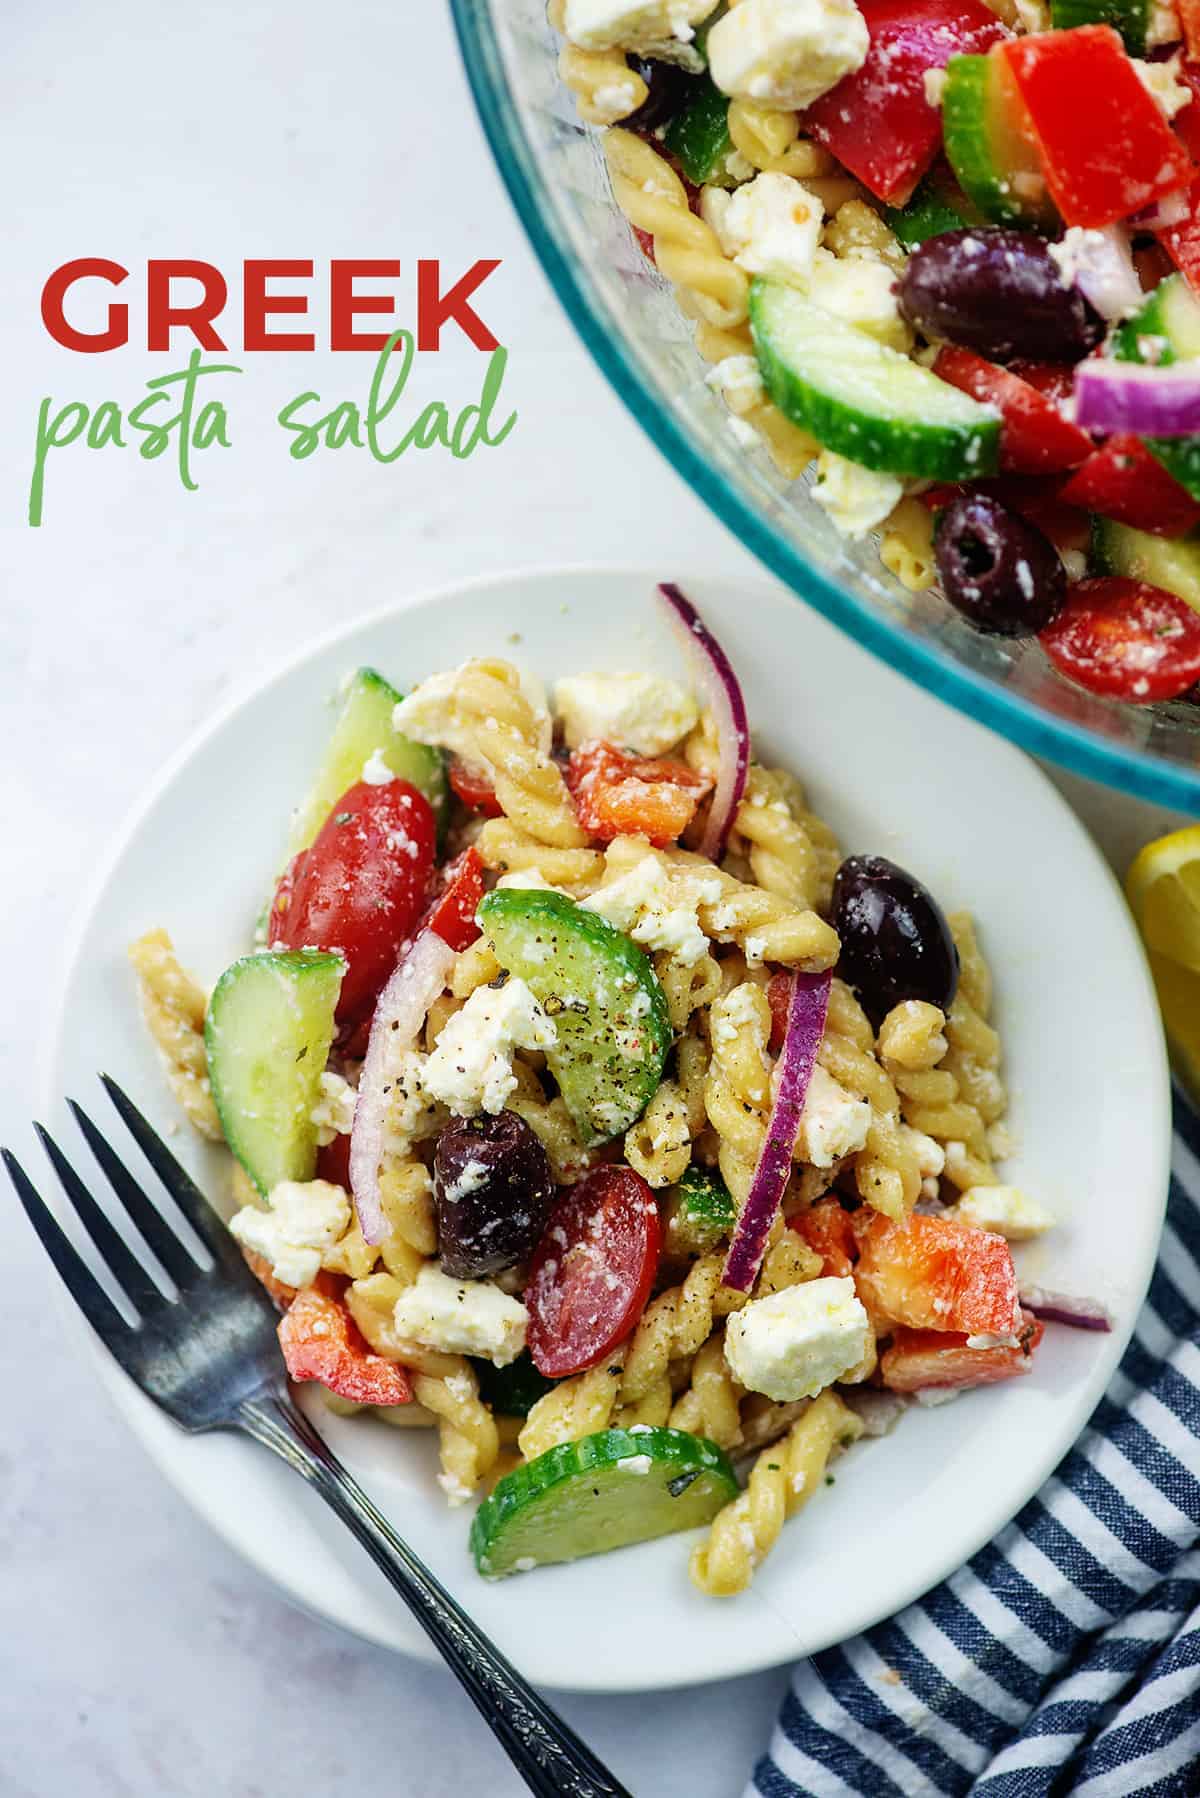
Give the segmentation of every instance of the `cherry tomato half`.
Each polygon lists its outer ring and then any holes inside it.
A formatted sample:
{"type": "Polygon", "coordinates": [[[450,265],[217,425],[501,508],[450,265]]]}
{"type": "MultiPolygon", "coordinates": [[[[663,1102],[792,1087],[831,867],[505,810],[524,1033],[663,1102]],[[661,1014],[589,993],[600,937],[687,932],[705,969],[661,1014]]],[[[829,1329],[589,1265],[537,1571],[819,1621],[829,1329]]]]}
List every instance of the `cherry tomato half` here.
{"type": "Polygon", "coordinates": [[[269,926],[269,941],[296,949],[307,947],[339,951],[348,963],[335,1016],[344,1035],[368,1018],[381,988],[393,970],[400,948],[421,916],[433,867],[436,827],[429,800],[407,782],[393,780],[381,785],[359,782],[339,798],[310,848],[290,864],[277,889],[269,926]]]}
{"type": "Polygon", "coordinates": [[[405,1370],[371,1351],[343,1303],[312,1286],[299,1292],[278,1326],[278,1334],[289,1377],[296,1382],[316,1380],[343,1398],[361,1404],[391,1406],[409,1403],[413,1393],[405,1370]]]}
{"type": "Polygon", "coordinates": [[[645,1179],[626,1166],[599,1167],[558,1200],[533,1258],[524,1300],[529,1312],[528,1344],[537,1370],[551,1378],[563,1377],[596,1365],[631,1333],[648,1300],[659,1259],[661,1232],[657,1203],[645,1179]]]}
{"type": "Polygon", "coordinates": [[[480,813],[486,817],[498,817],[503,814],[490,777],[484,772],[476,772],[458,757],[451,757],[447,772],[450,786],[456,795],[467,807],[480,813]]]}
{"type": "Polygon", "coordinates": [[[1077,582],[1070,588],[1066,607],[1039,638],[1055,668],[1088,691],[1142,703],[1178,697],[1200,679],[1200,618],[1178,597],[1152,585],[1125,577],[1100,577],[1077,582]]]}

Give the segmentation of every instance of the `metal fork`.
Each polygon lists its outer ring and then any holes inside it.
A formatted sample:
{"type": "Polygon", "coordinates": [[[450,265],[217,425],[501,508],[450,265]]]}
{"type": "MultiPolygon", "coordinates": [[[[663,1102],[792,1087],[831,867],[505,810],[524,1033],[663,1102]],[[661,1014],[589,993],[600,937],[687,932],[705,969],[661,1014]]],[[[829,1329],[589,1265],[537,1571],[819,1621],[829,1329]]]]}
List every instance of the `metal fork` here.
{"type": "Polygon", "coordinates": [[[35,1125],[63,1191],[139,1321],[129,1324],[73,1247],[13,1153],[0,1151],[16,1192],[44,1248],[94,1331],[135,1383],[188,1433],[232,1428],[270,1448],[314,1488],[354,1534],[412,1611],[501,1743],[530,1790],[544,1798],[632,1798],[556,1712],[539,1696],[400,1538],[291,1400],[277,1338],[277,1314],[218,1215],[145,1118],[111,1077],[102,1074],[103,1084],[145,1158],[212,1258],[204,1268],[97,1127],[73,1100],[69,1105],[100,1168],[141,1237],[176,1289],[168,1295],[115,1227],[46,1129],[35,1125]]]}

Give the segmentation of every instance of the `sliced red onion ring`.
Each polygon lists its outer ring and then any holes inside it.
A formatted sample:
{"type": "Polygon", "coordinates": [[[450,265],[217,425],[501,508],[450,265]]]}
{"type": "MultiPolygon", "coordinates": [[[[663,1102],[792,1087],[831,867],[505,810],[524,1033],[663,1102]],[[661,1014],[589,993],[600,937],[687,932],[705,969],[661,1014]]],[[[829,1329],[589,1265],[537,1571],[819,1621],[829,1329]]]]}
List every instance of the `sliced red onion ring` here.
{"type": "Polygon", "coordinates": [[[775,1095],[768,1121],[766,1137],[745,1204],[738,1217],[723,1271],[723,1282],[741,1292],[751,1289],[762,1262],[768,1237],[791,1172],[793,1154],[807,1091],[826,1022],[832,975],[828,970],[819,974],[793,973],[784,1040],[775,1071],[775,1095]]]}
{"type": "Polygon", "coordinates": [[[864,1385],[838,1387],[838,1395],[846,1405],[858,1415],[863,1424],[864,1434],[871,1439],[887,1435],[907,1408],[907,1400],[898,1394],[864,1385]]]}
{"type": "Polygon", "coordinates": [[[393,1055],[414,1046],[432,1001],[443,991],[453,968],[455,953],[432,928],[421,932],[402,956],[379,997],[372,1020],[367,1052],[361,1071],[351,1137],[350,1177],[355,1207],[364,1240],[373,1246],[382,1242],[387,1232],[378,1179],[383,1150],[388,1096],[388,1071],[393,1055]]]}
{"type": "Polygon", "coordinates": [[[1200,361],[1153,366],[1089,358],[1076,369],[1074,394],[1076,422],[1083,428],[1107,433],[1126,431],[1149,436],[1178,437],[1200,433],[1200,361]]]}
{"type": "Polygon", "coordinates": [[[1110,1332],[1113,1326],[1111,1315],[1098,1301],[1056,1292],[1034,1285],[1022,1285],[1018,1294],[1021,1306],[1044,1320],[1056,1322],[1072,1327],[1099,1332],[1110,1332]]]}
{"type": "Polygon", "coordinates": [[[1140,307],[1145,297],[1133,263],[1128,234],[1120,225],[1111,225],[1101,228],[1070,228],[1061,244],[1051,244],[1049,253],[1058,264],[1064,285],[1075,287],[1104,319],[1111,322],[1129,315],[1140,307]]]}
{"type": "Polygon", "coordinates": [[[719,748],[717,779],[699,851],[713,861],[719,860],[746,786],[750,755],[748,716],[742,690],[726,654],[704,624],[694,606],[674,583],[661,583],[658,590],[667,617],[695,671],[717,727],[719,748]]]}

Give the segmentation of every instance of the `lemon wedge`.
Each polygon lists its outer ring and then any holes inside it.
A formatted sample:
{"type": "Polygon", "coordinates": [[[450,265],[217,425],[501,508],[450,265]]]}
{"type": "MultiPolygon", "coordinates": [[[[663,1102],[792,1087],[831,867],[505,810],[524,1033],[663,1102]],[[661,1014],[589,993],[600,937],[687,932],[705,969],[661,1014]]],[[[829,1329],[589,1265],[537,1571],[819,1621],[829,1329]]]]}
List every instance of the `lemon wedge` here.
{"type": "Polygon", "coordinates": [[[1126,894],[1143,938],[1176,1066],[1194,1096],[1200,1098],[1200,824],[1177,831],[1147,844],[1133,861],[1126,879],[1126,894]]]}

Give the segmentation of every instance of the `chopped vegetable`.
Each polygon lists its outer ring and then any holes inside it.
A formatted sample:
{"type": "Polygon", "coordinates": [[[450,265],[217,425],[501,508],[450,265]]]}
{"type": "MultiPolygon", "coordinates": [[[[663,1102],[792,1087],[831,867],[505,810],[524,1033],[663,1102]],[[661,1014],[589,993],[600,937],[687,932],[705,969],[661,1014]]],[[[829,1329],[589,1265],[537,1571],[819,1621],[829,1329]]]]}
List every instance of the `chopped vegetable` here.
{"type": "Polygon", "coordinates": [[[476,913],[483,894],[484,865],[477,849],[472,844],[444,869],[442,893],[436,899],[426,924],[454,950],[460,952],[470,946],[479,935],[476,913]]]}
{"type": "MultiPolygon", "coordinates": [[[[1104,445],[1094,451],[1060,491],[1059,499],[1065,504],[1081,508],[1139,531],[1169,538],[1184,536],[1200,525],[1200,504],[1165,468],[1136,435],[1116,432],[1104,445]]],[[[1113,568],[1097,572],[1134,573],[1132,569],[1113,568]]]]}
{"type": "Polygon", "coordinates": [[[1160,367],[1091,358],[1081,364],[1076,375],[1076,415],[1081,426],[1100,433],[1129,432],[1144,436],[1177,438],[1200,433],[1200,364],[1176,363],[1160,367]]]}
{"type": "Polygon", "coordinates": [[[696,609],[674,583],[662,583],[658,590],[659,600],[693,670],[717,731],[719,759],[716,786],[699,846],[699,852],[719,861],[745,788],[750,758],[750,737],[745,700],[735,673],[724,651],[704,623],[696,609]]]}
{"type": "Polygon", "coordinates": [[[1071,586],[1066,607],[1039,637],[1050,659],[1060,672],[1091,692],[1142,703],[1178,697],[1200,680],[1200,618],[1179,597],[1142,581],[1114,576],[1084,580],[1071,586]]]}
{"type": "Polygon", "coordinates": [[[1023,1309],[1047,1321],[1053,1321],[1072,1327],[1099,1332],[1112,1332],[1112,1317],[1103,1305],[1092,1299],[1055,1292],[1035,1285],[1021,1285],[1020,1298],[1023,1309]]]}
{"type": "Polygon", "coordinates": [[[992,404],[1001,412],[1000,468],[1014,474],[1040,474],[1076,468],[1090,456],[1093,447],[1087,435],[1065,417],[1057,405],[1017,373],[993,364],[965,349],[944,344],[933,365],[938,377],[983,402],[992,404]]]}
{"type": "Polygon", "coordinates": [[[864,1303],[877,1315],[917,1330],[959,1331],[969,1335],[1016,1335],[1020,1320],[1016,1274],[1009,1245],[1003,1237],[946,1219],[915,1214],[897,1222],[873,1213],[856,1227],[861,1251],[855,1274],[864,1303]]]}
{"type": "Polygon", "coordinates": [[[731,1232],[735,1218],[735,1208],[727,1186],[718,1173],[692,1163],[667,1199],[663,1208],[664,1252],[668,1258],[677,1260],[711,1253],[731,1232]]]}
{"type": "Polygon", "coordinates": [[[636,757],[607,742],[591,741],[572,751],[565,775],[580,824],[593,838],[607,843],[622,835],[642,835],[659,848],[675,843],[691,823],[698,804],[711,785],[707,778],[677,759],[636,757]]]}
{"type": "Polygon", "coordinates": [[[1042,1324],[1033,1318],[1021,1321],[1016,1345],[972,1346],[964,1333],[902,1327],[896,1330],[879,1363],[884,1387],[899,1393],[969,1388],[996,1383],[1032,1371],[1032,1356],[1044,1333],[1042,1324]]]}
{"type": "Polygon", "coordinates": [[[832,979],[830,973],[810,974],[795,972],[790,976],[792,985],[784,1040],[773,1078],[774,1094],[765,1140],[747,1197],[738,1217],[723,1271],[723,1282],[741,1292],[751,1289],[762,1262],[770,1229],[776,1216],[792,1167],[792,1158],[809,1083],[824,1030],[832,979]]]}
{"type": "Polygon", "coordinates": [[[713,1443],[679,1430],[639,1427],[634,1430],[610,1429],[555,1447],[504,1477],[479,1509],[471,1530],[471,1548],[479,1573],[492,1580],[540,1566],[566,1562],[707,1524],[739,1493],[736,1479],[726,1456],[713,1443]]]}
{"type": "Polygon", "coordinates": [[[559,1197],[532,1260],[524,1299],[529,1312],[528,1346],[538,1372],[557,1379],[600,1364],[633,1330],[650,1295],[660,1253],[661,1229],[657,1202],[647,1183],[628,1166],[600,1167],[559,1197]]]}
{"type": "Polygon", "coordinates": [[[1048,230],[1054,227],[1059,215],[1049,195],[1032,126],[1008,64],[993,48],[987,55],[955,55],[948,63],[942,108],[946,155],[963,189],[983,217],[995,224],[1018,224],[1048,230]]]}
{"type": "Polygon", "coordinates": [[[828,1277],[845,1277],[851,1274],[857,1254],[857,1243],[851,1218],[836,1198],[830,1197],[821,1200],[792,1220],[792,1226],[822,1259],[822,1275],[828,1277]]]}
{"type": "Polygon", "coordinates": [[[314,1380],[345,1400],[364,1405],[391,1406],[409,1403],[413,1394],[404,1369],[371,1351],[342,1301],[313,1287],[301,1290],[279,1323],[278,1334],[290,1379],[300,1382],[314,1380]]]}

